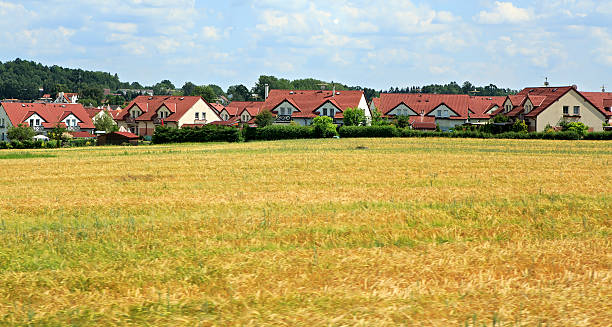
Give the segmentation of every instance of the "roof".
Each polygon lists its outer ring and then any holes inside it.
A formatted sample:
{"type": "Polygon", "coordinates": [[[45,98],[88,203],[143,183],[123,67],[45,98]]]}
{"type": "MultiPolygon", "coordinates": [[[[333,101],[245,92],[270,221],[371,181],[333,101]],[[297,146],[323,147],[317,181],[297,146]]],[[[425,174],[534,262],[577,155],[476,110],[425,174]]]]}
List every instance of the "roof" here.
{"type": "Polygon", "coordinates": [[[256,116],[261,110],[265,102],[245,101],[233,101],[226,106],[225,109],[231,117],[237,116],[241,115],[244,110],[247,110],[251,116],[256,116]]]}
{"type": "Polygon", "coordinates": [[[467,119],[469,113],[469,118],[490,118],[490,115],[486,112],[495,106],[500,106],[503,104],[505,97],[495,97],[475,96],[455,94],[428,94],[406,93],[382,93],[379,101],[380,105],[376,108],[385,116],[402,103],[419,115],[428,115],[435,109],[442,105],[446,106],[459,116],[453,117],[449,119],[467,119]]]}
{"type": "Polygon", "coordinates": [[[94,117],[99,113],[104,109],[90,108],[84,108],[87,113],[91,119],[92,118],[94,117]]]}
{"type": "Polygon", "coordinates": [[[70,132],[71,135],[75,138],[95,138],[96,136],[88,132],[78,131],[80,132],[70,132]]]}
{"type": "Polygon", "coordinates": [[[139,136],[134,134],[130,132],[114,132],[110,134],[115,134],[126,137],[126,138],[133,139],[138,139],[139,137],[139,136]]]}
{"type": "Polygon", "coordinates": [[[199,101],[201,100],[210,106],[204,99],[198,96],[151,96],[141,95],[132,100],[121,112],[116,115],[115,120],[124,120],[128,115],[130,109],[136,106],[143,112],[140,116],[135,119],[138,121],[150,121],[157,117],[157,110],[164,106],[169,109],[171,113],[168,117],[164,118],[164,121],[176,122],[190,109],[199,101]]]}
{"type": "Polygon", "coordinates": [[[436,127],[435,117],[429,116],[411,116],[410,118],[410,122],[413,129],[424,130],[435,130],[437,126],[436,127]]]}
{"type": "Polygon", "coordinates": [[[339,109],[334,118],[343,118],[342,112],[348,108],[358,107],[364,95],[363,91],[337,91],[334,95],[332,91],[310,90],[271,90],[261,110],[268,110],[275,114],[279,114],[276,110],[279,105],[286,101],[300,111],[293,112],[292,116],[298,118],[313,118],[320,115],[318,109],[324,104],[328,102],[332,104],[339,109]]]}
{"type": "Polygon", "coordinates": [[[221,104],[217,103],[210,103],[211,108],[218,114],[226,107],[221,104]]]}
{"type": "Polygon", "coordinates": [[[376,109],[380,111],[381,100],[380,97],[377,97],[372,99],[372,103],[376,109]]]}
{"type": "Polygon", "coordinates": [[[66,117],[72,114],[79,120],[78,127],[86,129],[91,129],[95,128],[91,118],[81,104],[38,103],[26,103],[2,102],[1,105],[5,110],[13,126],[23,123],[27,123],[26,121],[31,115],[35,113],[43,119],[42,125],[46,128],[53,128],[62,120],[66,117]]]}
{"type": "Polygon", "coordinates": [[[605,108],[612,108],[612,92],[581,92],[583,96],[587,98],[593,105],[605,115],[609,117],[612,116],[612,113],[605,108]]]}

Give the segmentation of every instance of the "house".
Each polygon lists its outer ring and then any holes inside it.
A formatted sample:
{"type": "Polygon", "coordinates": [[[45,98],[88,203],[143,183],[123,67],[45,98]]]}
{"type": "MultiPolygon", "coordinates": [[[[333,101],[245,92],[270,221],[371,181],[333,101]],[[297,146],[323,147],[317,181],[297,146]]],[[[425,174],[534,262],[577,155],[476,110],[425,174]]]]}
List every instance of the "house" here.
{"type": "Polygon", "coordinates": [[[92,120],[95,126],[97,120],[102,119],[106,116],[110,117],[115,125],[117,125],[116,121],[113,119],[115,119],[115,115],[113,115],[113,110],[108,109],[92,108],[85,108],[85,110],[88,114],[89,116],[92,120]]]}
{"type": "Polygon", "coordinates": [[[604,91],[600,92],[580,92],[594,105],[606,116],[606,120],[604,123],[608,124],[612,124],[612,92],[607,92],[604,91]]]}
{"type": "Polygon", "coordinates": [[[10,103],[2,102],[0,105],[0,140],[8,140],[7,134],[10,127],[17,126],[23,124],[32,127],[39,135],[45,135],[59,124],[70,132],[85,132],[92,133],[95,129],[93,122],[86,111],[81,104],[60,104],[38,103],[10,103]]]}
{"type": "Polygon", "coordinates": [[[222,120],[228,122],[226,123],[230,125],[241,124],[254,124],[255,118],[262,110],[264,102],[248,101],[234,101],[230,103],[220,111],[220,116],[222,120]]]}
{"type": "MultiPolygon", "coordinates": [[[[604,101],[606,96],[601,95],[601,104],[598,108],[585,94],[590,94],[578,91],[577,86],[568,86],[556,87],[546,86],[544,87],[529,87],[524,89],[516,95],[507,96],[501,108],[497,110],[494,114],[502,114],[508,117],[513,121],[520,120],[524,120],[530,131],[540,132],[545,130],[547,126],[555,127],[560,125],[561,122],[581,122],[594,131],[603,131],[603,124],[611,117],[606,113],[604,101]]],[[[599,96],[591,95],[591,99],[598,101],[599,96]]]]}
{"type": "Polygon", "coordinates": [[[44,94],[42,97],[37,100],[37,102],[48,103],[54,102],[53,101],[53,99],[50,94],[44,94]]]}
{"type": "Polygon", "coordinates": [[[121,131],[128,131],[139,136],[143,136],[148,137],[153,135],[156,126],[164,125],[179,128],[187,124],[191,126],[201,126],[213,122],[221,120],[213,108],[203,98],[196,96],[138,96],[116,115],[115,119],[121,131]]]}
{"type": "Polygon", "coordinates": [[[400,116],[409,116],[414,128],[423,129],[432,129],[432,123],[434,130],[436,125],[443,131],[447,131],[452,129],[456,126],[468,123],[477,124],[484,123],[490,119],[492,114],[500,107],[505,97],[488,97],[453,94],[432,94],[410,93],[382,93],[379,98],[374,98],[370,104],[371,110],[378,110],[383,118],[394,119],[400,116]]]}
{"type": "Polygon", "coordinates": [[[314,118],[318,116],[327,116],[332,118],[336,124],[343,124],[343,111],[349,108],[358,108],[364,111],[368,124],[371,120],[371,111],[367,104],[363,91],[290,90],[271,90],[260,108],[254,107],[246,107],[239,115],[242,122],[247,118],[254,117],[253,113],[268,110],[276,117],[275,124],[286,124],[294,122],[300,125],[311,125],[314,118]]]}
{"type": "Polygon", "coordinates": [[[53,103],[58,103],[73,104],[78,103],[78,93],[69,93],[59,92],[57,97],[53,103]]]}

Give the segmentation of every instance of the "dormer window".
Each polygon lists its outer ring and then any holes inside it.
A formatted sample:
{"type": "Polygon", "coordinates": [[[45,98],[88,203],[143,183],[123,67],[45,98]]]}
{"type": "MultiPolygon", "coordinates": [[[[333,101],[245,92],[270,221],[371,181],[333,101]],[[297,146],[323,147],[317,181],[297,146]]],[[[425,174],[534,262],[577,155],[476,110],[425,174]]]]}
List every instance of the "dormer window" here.
{"type": "Polygon", "coordinates": [[[199,120],[199,114],[197,111],[195,114],[195,120],[199,120]]]}
{"type": "Polygon", "coordinates": [[[322,113],[323,116],[327,116],[327,108],[323,108],[322,113]]]}
{"type": "Polygon", "coordinates": [[[330,117],[334,117],[334,109],[329,109],[329,115],[330,117]]]}

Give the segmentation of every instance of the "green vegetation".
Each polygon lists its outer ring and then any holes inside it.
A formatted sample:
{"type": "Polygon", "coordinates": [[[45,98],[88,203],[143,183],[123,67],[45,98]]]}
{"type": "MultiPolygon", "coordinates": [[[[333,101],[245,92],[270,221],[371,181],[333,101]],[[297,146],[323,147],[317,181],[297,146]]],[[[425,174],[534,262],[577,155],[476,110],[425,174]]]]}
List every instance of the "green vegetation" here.
{"type": "Polygon", "coordinates": [[[273,124],[275,119],[272,113],[268,110],[265,110],[256,115],[255,120],[255,124],[259,127],[264,127],[269,126],[273,124]]]}
{"type": "Polygon", "coordinates": [[[318,116],[313,119],[312,127],[313,125],[315,133],[318,137],[327,138],[339,135],[338,134],[332,117],[326,116],[318,116]]]}
{"type": "Polygon", "coordinates": [[[10,127],[7,133],[7,137],[11,140],[22,142],[27,141],[31,141],[36,134],[34,130],[29,126],[27,126],[23,124],[18,124],[20,125],[10,127]]]}
{"type": "Polygon", "coordinates": [[[352,126],[365,125],[366,119],[365,112],[361,109],[356,107],[354,108],[347,108],[343,113],[343,122],[345,126],[352,126]]]}

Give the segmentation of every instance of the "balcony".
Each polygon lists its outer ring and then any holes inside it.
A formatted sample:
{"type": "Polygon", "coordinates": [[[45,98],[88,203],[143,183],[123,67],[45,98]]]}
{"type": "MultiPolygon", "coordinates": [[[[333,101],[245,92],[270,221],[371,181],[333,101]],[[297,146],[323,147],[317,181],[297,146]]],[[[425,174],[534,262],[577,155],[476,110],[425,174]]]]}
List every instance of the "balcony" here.
{"type": "Polygon", "coordinates": [[[42,126],[35,126],[31,128],[36,132],[44,132],[45,130],[46,129],[42,126]]]}
{"type": "Polygon", "coordinates": [[[80,127],[78,126],[67,126],[66,130],[67,129],[69,131],[75,132],[80,131],[80,127]]]}
{"type": "Polygon", "coordinates": [[[125,120],[126,123],[129,124],[135,124],[136,122],[135,118],[133,117],[126,117],[125,120]]]}
{"type": "Polygon", "coordinates": [[[289,122],[293,119],[291,119],[291,115],[277,115],[275,121],[278,122],[289,122]]]}
{"type": "Polygon", "coordinates": [[[154,118],[153,121],[153,123],[157,125],[161,125],[163,120],[163,118],[154,118]]]}

